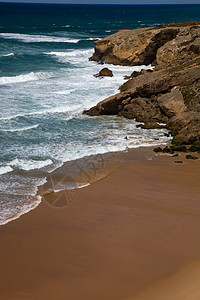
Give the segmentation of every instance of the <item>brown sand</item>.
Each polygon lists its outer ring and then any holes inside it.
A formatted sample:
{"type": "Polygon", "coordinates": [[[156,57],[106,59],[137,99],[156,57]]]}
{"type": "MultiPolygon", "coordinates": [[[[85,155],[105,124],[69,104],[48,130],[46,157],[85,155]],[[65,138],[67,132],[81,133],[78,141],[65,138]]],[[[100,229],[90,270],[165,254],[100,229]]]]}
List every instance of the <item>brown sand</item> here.
{"type": "Polygon", "coordinates": [[[186,299],[195,300],[200,299],[199,283],[200,273],[200,263],[195,261],[200,260],[200,161],[184,161],[184,164],[174,164],[175,158],[160,156],[150,160],[152,153],[150,149],[139,149],[126,154],[122,154],[117,158],[121,163],[120,167],[105,178],[86,188],[78,190],[71,204],[61,209],[54,209],[45,202],[53,203],[59,196],[63,196],[63,204],[69,195],[63,192],[48,195],[38,208],[17,220],[0,227],[0,297],[4,300],[10,299],[15,300],[21,299],[54,300],[122,300],[126,299],[143,300],[178,300],[186,299]]]}

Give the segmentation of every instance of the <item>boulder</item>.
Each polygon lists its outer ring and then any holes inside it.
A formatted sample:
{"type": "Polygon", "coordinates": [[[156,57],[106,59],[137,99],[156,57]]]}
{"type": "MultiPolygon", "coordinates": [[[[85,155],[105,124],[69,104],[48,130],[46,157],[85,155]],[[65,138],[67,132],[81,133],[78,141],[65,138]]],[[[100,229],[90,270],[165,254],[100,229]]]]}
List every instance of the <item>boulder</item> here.
{"type": "Polygon", "coordinates": [[[93,76],[98,77],[113,77],[113,73],[110,69],[106,68],[104,68],[97,74],[93,76]]]}

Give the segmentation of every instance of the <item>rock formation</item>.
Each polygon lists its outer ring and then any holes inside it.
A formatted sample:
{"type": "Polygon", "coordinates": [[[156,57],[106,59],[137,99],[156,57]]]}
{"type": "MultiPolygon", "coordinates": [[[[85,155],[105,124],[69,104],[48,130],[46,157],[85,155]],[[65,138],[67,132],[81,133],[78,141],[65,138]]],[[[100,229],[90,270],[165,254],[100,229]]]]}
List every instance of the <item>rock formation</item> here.
{"type": "Polygon", "coordinates": [[[113,77],[113,73],[110,69],[106,68],[104,68],[100,70],[99,73],[94,75],[96,77],[113,77]]]}
{"type": "Polygon", "coordinates": [[[128,118],[134,118],[138,121],[147,123],[146,128],[149,128],[151,123],[155,126],[155,122],[159,121],[166,123],[167,128],[172,129],[175,136],[173,142],[179,144],[183,143],[190,144],[200,139],[200,23],[177,23],[150,28],[121,31],[102,40],[95,42],[95,51],[91,59],[103,63],[108,63],[124,65],[147,65],[153,63],[155,67],[153,72],[133,72],[128,81],[123,84],[120,88],[121,92],[102,101],[85,113],[91,115],[119,115],[128,118]]]}

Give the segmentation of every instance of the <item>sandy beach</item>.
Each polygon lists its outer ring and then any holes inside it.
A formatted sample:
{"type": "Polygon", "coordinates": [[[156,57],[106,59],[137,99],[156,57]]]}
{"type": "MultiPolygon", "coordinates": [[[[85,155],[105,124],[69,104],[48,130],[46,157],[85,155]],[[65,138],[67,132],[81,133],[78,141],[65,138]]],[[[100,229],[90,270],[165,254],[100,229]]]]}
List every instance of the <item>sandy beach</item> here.
{"type": "Polygon", "coordinates": [[[105,177],[93,183],[89,186],[78,190],[73,195],[70,205],[65,205],[61,208],[57,208],[51,203],[56,203],[58,197],[65,203],[68,194],[64,191],[47,195],[38,208],[12,222],[0,227],[0,264],[1,268],[0,277],[0,291],[2,299],[16,300],[20,299],[55,300],[79,300],[83,299],[108,300],[147,300],[200,299],[199,283],[200,273],[200,199],[199,195],[200,189],[200,162],[164,155],[156,156],[150,148],[140,148],[116,156],[112,161],[117,167],[105,177]],[[184,161],[180,164],[174,162],[179,159],[184,161]]]}

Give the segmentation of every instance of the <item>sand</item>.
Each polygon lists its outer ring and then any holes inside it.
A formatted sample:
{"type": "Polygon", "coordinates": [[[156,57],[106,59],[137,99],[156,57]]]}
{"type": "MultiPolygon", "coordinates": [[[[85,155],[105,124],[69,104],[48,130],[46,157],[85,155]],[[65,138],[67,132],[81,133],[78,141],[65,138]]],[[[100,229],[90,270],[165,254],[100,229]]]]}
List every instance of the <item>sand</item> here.
{"type": "Polygon", "coordinates": [[[200,267],[200,161],[191,161],[183,159],[184,164],[175,164],[176,159],[165,155],[155,156],[151,149],[143,148],[119,155],[112,160],[116,167],[109,175],[85,188],[76,191],[55,193],[47,195],[39,207],[16,220],[0,227],[0,289],[1,299],[6,299],[68,300],[113,300],[147,300],[200,299],[200,293],[199,289],[200,267]],[[63,204],[63,208],[55,208],[58,198],[63,204]]]}

